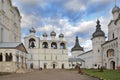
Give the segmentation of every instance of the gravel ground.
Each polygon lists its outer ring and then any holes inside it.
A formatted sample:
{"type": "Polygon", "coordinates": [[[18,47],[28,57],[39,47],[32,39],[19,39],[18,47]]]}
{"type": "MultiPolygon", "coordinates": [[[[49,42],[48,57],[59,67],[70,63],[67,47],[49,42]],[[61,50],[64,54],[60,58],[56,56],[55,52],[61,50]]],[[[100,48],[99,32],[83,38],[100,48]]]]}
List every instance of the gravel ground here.
{"type": "Polygon", "coordinates": [[[78,74],[78,72],[76,71],[62,70],[44,70],[40,71],[34,71],[22,74],[14,74],[2,76],[0,76],[0,80],[98,80],[98,79],[85,75],[78,74]]]}

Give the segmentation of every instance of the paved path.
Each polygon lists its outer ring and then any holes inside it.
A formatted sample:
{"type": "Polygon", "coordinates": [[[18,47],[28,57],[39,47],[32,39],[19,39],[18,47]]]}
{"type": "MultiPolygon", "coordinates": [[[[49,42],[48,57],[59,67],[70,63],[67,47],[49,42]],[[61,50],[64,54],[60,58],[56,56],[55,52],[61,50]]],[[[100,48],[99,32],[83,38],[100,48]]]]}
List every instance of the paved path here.
{"type": "Polygon", "coordinates": [[[43,70],[41,71],[35,71],[23,74],[13,74],[4,76],[0,76],[0,80],[99,80],[85,75],[81,75],[77,73],[77,71],[62,70],[43,70]]]}

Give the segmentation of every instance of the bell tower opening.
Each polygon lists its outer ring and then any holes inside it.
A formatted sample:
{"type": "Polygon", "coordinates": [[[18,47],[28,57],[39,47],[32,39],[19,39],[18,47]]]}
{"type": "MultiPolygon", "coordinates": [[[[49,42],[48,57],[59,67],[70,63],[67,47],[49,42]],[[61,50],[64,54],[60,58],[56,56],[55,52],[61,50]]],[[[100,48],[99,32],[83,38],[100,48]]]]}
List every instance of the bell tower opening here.
{"type": "Polygon", "coordinates": [[[29,48],[35,48],[36,47],[36,43],[35,39],[31,38],[29,41],[29,48]]]}

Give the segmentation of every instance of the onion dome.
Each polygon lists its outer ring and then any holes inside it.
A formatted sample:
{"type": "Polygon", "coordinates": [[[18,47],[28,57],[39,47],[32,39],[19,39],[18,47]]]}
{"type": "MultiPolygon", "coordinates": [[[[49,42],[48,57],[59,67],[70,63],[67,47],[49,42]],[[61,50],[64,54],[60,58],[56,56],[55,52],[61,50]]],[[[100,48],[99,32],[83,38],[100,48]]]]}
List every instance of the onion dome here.
{"type": "Polygon", "coordinates": [[[120,10],[120,8],[119,7],[115,5],[116,6],[112,9],[112,13],[117,12],[119,12],[120,10]]]}
{"type": "Polygon", "coordinates": [[[50,34],[52,36],[56,36],[56,34],[53,30],[50,34]]]}
{"type": "Polygon", "coordinates": [[[106,34],[102,31],[100,25],[101,27],[100,22],[98,19],[97,22],[96,30],[93,34],[93,36],[92,34],[93,38],[97,37],[102,36],[104,37],[105,35],[106,34]]]}
{"type": "Polygon", "coordinates": [[[79,44],[78,36],[76,36],[76,39],[75,44],[71,51],[85,51],[83,49],[79,44]]]}
{"type": "Polygon", "coordinates": [[[60,33],[59,38],[63,38],[64,36],[64,34],[60,33]]]}
{"type": "Polygon", "coordinates": [[[29,30],[30,32],[31,33],[35,33],[36,31],[33,27],[29,30]]]}
{"type": "Polygon", "coordinates": [[[47,37],[48,36],[46,32],[44,32],[43,37],[47,37]]]}

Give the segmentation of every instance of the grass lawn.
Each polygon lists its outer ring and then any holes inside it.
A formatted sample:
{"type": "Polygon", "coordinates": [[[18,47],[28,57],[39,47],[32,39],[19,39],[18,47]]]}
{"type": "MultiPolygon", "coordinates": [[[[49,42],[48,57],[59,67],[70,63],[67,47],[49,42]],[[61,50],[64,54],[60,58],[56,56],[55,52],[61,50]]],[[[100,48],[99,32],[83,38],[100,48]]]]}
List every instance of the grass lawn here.
{"type": "Polygon", "coordinates": [[[92,70],[84,69],[84,73],[89,74],[87,75],[94,76],[100,78],[102,78],[102,80],[120,80],[120,71],[112,70],[105,70],[102,72],[101,72],[97,70],[92,70]]]}

